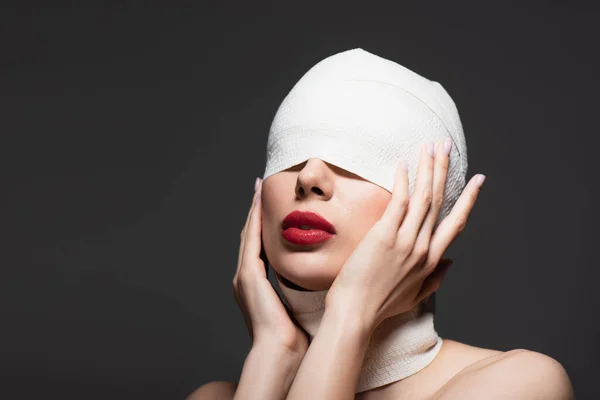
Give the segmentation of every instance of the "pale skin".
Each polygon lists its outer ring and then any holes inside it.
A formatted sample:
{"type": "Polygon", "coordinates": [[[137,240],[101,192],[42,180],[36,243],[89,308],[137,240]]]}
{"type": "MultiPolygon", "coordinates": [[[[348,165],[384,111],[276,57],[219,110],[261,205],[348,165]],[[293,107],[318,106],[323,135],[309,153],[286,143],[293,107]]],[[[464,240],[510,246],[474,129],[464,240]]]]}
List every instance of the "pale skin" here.
{"type": "Polygon", "coordinates": [[[259,181],[241,237],[237,269],[233,279],[233,293],[244,316],[253,344],[244,364],[239,383],[213,382],[204,385],[189,396],[188,400],[211,399],[464,399],[574,399],[573,390],[567,373],[559,362],[544,354],[523,349],[504,351],[474,347],[445,338],[439,354],[426,368],[409,377],[385,386],[356,394],[354,392],[370,334],[382,320],[412,308],[440,287],[447,267],[442,255],[464,228],[482,186],[475,175],[469,182],[449,215],[433,230],[441,206],[448,167],[448,149],[441,142],[434,150],[423,144],[413,194],[408,196],[408,175],[399,163],[392,193],[359,177],[318,159],[310,159],[304,163],[259,181]],[[262,245],[272,267],[283,277],[309,291],[329,288],[325,312],[317,334],[309,346],[305,332],[294,323],[267,278],[265,260],[260,256],[262,245]],[[336,226],[336,237],[310,251],[299,251],[280,237],[279,226],[285,216],[294,209],[313,210],[324,216],[336,226]]]}

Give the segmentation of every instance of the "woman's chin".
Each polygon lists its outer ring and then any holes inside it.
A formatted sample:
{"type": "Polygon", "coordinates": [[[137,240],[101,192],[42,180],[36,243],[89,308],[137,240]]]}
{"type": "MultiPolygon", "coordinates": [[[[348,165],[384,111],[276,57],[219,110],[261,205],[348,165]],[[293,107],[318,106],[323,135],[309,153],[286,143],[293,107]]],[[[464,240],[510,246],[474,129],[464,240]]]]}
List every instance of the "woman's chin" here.
{"type": "Polygon", "coordinates": [[[339,259],[338,254],[332,254],[328,252],[321,251],[317,252],[301,252],[285,251],[282,249],[277,249],[278,251],[271,252],[268,258],[270,264],[278,274],[294,284],[305,290],[315,291],[328,289],[336,278],[340,268],[334,259],[339,259]]]}
{"type": "Polygon", "coordinates": [[[301,290],[314,291],[325,290],[329,288],[335,279],[335,274],[324,274],[323,268],[303,268],[301,271],[296,268],[279,268],[275,270],[284,280],[285,284],[294,289],[301,290]]]}

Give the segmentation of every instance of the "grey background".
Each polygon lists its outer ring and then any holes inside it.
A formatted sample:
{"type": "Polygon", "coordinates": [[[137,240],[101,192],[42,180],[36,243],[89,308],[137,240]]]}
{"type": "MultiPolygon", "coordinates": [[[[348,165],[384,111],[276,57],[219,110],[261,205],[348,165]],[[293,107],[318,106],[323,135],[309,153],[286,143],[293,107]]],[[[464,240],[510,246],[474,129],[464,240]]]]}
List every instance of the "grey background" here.
{"type": "Polygon", "coordinates": [[[438,294],[436,324],[439,335],[473,345],[504,350],[525,348],[551,355],[566,367],[579,399],[600,398],[597,382],[600,331],[598,322],[597,201],[598,68],[599,9],[591,2],[395,2],[385,7],[363,2],[233,6],[214,1],[166,9],[149,2],[105,3],[95,8],[74,8],[67,3],[50,6],[15,1],[0,12],[0,183],[1,274],[0,279],[0,397],[15,399],[51,398],[70,399],[182,399],[199,385],[212,380],[237,380],[251,341],[231,293],[239,236],[252,196],[254,178],[263,174],[267,130],[278,106],[294,83],[316,62],[338,51],[359,47],[393,60],[443,84],[458,105],[467,138],[469,161],[468,178],[482,172],[488,177],[465,230],[446,254],[455,260],[438,294]]]}

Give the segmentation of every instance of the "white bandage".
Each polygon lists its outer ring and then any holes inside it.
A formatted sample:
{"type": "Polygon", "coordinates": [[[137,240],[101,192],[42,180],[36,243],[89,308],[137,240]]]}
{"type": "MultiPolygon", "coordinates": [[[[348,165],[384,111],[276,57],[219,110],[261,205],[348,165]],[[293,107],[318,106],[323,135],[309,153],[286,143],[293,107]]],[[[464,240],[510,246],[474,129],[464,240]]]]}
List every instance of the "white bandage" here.
{"type": "MultiPolygon", "coordinates": [[[[457,109],[452,99],[439,83],[431,81],[396,63],[360,49],[353,49],[330,56],[315,65],[298,81],[280,105],[271,126],[268,139],[266,166],[263,179],[312,158],[318,158],[357,175],[391,192],[398,163],[405,159],[409,166],[409,194],[413,193],[421,145],[429,140],[438,143],[448,137],[453,141],[443,202],[436,225],[449,213],[464,188],[467,168],[467,156],[466,143],[457,109]]],[[[407,377],[426,367],[435,357],[441,348],[442,340],[434,329],[432,310],[423,303],[406,313],[387,319],[374,331],[363,364],[356,392],[372,389],[407,377]]],[[[286,286],[278,277],[277,282],[284,299],[303,328],[314,338],[323,314],[326,291],[299,291],[286,286]]]]}
{"type": "Polygon", "coordinates": [[[271,125],[267,143],[266,166],[263,179],[312,158],[319,158],[359,176],[392,192],[396,165],[405,159],[409,166],[409,194],[413,193],[421,145],[428,141],[439,142],[448,137],[453,141],[443,203],[438,218],[438,222],[448,215],[463,189],[468,165],[466,143],[457,109],[452,99],[440,84],[429,80],[398,64],[361,49],[352,49],[326,58],[315,65],[299,80],[282,102],[271,125]]]}

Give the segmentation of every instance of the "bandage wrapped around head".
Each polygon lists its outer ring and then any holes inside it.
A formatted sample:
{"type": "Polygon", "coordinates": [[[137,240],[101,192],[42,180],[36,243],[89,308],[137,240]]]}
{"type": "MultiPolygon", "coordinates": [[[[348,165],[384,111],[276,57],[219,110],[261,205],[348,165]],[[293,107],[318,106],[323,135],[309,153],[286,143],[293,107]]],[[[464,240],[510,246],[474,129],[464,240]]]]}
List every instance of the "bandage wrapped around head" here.
{"type": "Polygon", "coordinates": [[[429,141],[439,142],[449,137],[453,141],[443,202],[438,219],[438,223],[449,213],[464,187],[467,168],[467,154],[466,143],[457,109],[452,99],[439,83],[429,80],[394,62],[358,48],[339,53],[326,58],[315,65],[299,80],[282,102],[271,125],[267,145],[266,166],[263,179],[312,158],[318,158],[357,175],[392,192],[396,166],[405,159],[409,166],[409,194],[413,193],[421,145],[429,141]]]}
{"type": "MultiPolygon", "coordinates": [[[[353,49],[333,55],[316,64],[300,79],[285,98],[277,111],[269,132],[265,173],[263,179],[313,158],[317,158],[353,173],[392,192],[397,164],[405,160],[409,165],[409,194],[413,194],[421,147],[426,142],[433,141],[437,144],[448,137],[453,141],[443,201],[436,225],[447,216],[464,188],[467,168],[467,151],[461,123],[454,102],[440,84],[429,80],[396,63],[360,49],[353,49]]],[[[412,310],[387,319],[378,326],[371,336],[355,391],[360,392],[383,386],[415,374],[431,363],[439,352],[443,341],[434,328],[435,293],[412,310]]],[[[294,317],[313,340],[323,316],[327,291],[304,291],[289,287],[276,275],[279,288],[294,317]]]]}

